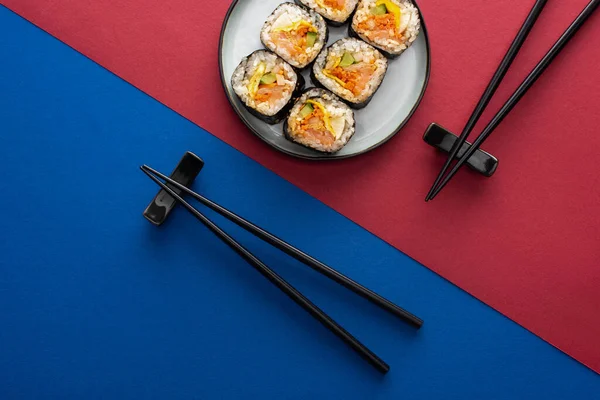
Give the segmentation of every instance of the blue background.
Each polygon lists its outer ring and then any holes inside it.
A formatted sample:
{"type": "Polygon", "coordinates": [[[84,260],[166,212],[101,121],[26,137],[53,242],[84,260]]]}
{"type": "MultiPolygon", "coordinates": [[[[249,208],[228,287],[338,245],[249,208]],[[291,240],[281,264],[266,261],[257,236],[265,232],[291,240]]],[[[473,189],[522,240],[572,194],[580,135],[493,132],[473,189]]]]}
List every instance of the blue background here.
{"type": "Polygon", "coordinates": [[[596,374],[180,116],[4,8],[0,7],[0,204],[2,212],[0,250],[0,399],[190,398],[207,399],[267,398],[480,399],[600,398],[600,378],[596,374]],[[388,376],[380,375],[180,208],[162,228],[154,228],[140,214],[158,189],[137,168],[144,163],[169,173],[186,149],[202,156],[207,164],[193,187],[425,319],[425,325],[419,332],[221,219],[214,219],[391,365],[388,376]]]}

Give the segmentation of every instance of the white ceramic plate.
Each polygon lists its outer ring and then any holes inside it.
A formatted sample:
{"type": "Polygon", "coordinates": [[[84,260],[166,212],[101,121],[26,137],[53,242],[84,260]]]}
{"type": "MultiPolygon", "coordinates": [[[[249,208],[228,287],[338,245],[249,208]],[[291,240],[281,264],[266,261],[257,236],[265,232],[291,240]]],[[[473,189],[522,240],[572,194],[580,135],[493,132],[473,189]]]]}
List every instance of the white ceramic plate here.
{"type": "MultiPolygon", "coordinates": [[[[340,159],[359,155],[375,148],[384,143],[396,134],[411,117],[421,100],[427,86],[430,69],[430,51],[426,28],[422,17],[422,30],[417,40],[398,58],[390,61],[387,74],[382,85],[366,108],[355,111],[356,119],[356,133],[343,149],[332,155],[323,154],[306,148],[289,141],[283,136],[282,123],[275,125],[269,125],[250,114],[235,94],[231,85],[231,76],[241,59],[254,51],[263,47],[260,41],[260,31],[266,19],[283,0],[234,0],[224,20],[220,39],[219,60],[222,83],[230,103],[243,122],[260,138],[277,149],[292,156],[308,159],[340,159]]],[[[330,31],[328,45],[344,37],[348,37],[348,24],[338,28],[329,27],[330,31]]],[[[303,74],[307,83],[306,88],[312,86],[309,76],[310,67],[303,74]]]]}

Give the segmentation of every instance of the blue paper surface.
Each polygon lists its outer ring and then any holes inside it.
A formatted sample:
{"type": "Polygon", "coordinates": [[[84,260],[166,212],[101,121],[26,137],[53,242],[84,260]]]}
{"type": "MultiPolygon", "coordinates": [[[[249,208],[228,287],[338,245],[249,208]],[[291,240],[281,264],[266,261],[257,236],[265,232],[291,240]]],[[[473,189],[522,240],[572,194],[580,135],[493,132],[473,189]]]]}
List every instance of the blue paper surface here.
{"type": "Polygon", "coordinates": [[[2,211],[0,245],[0,399],[142,399],[339,398],[348,399],[590,399],[600,397],[599,376],[227,145],[4,8],[0,7],[0,203],[2,211]],[[137,169],[144,162],[168,174],[186,150],[194,151],[207,162],[193,188],[269,230],[426,320],[419,332],[213,214],[208,214],[392,366],[389,374],[383,377],[285,296],[183,210],[178,208],[164,226],[156,229],[140,215],[158,188],[137,169]]]}

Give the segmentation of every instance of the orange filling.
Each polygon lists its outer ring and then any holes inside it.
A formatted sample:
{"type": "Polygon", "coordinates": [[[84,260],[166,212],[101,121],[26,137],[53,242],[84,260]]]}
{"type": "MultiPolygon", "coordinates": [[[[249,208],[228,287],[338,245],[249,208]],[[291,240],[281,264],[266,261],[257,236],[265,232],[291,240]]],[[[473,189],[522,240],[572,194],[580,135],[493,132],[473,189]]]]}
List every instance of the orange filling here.
{"type": "MultiPolygon", "coordinates": [[[[254,97],[255,102],[259,103],[268,102],[274,103],[284,97],[285,85],[279,85],[275,82],[271,84],[259,84],[257,93],[254,97]]],[[[285,79],[285,75],[280,71],[278,75],[285,79]]]]}
{"type": "Polygon", "coordinates": [[[311,114],[307,115],[303,120],[299,122],[299,131],[302,136],[310,136],[324,145],[330,145],[334,143],[335,139],[327,129],[324,120],[325,116],[321,108],[315,107],[311,114]]]}
{"type": "Polygon", "coordinates": [[[277,86],[274,82],[273,84],[260,84],[258,88],[258,91],[255,97],[255,101],[258,102],[265,102],[269,101],[273,93],[272,89],[276,87],[277,86]]]}
{"type": "Polygon", "coordinates": [[[287,32],[283,30],[272,35],[272,39],[277,45],[286,49],[292,57],[306,58],[305,52],[308,47],[307,44],[307,36],[308,32],[316,32],[316,29],[305,25],[300,25],[297,29],[287,32]]]}
{"type": "Polygon", "coordinates": [[[323,0],[323,3],[326,7],[338,10],[343,10],[345,7],[345,0],[323,0]]]}
{"type": "Polygon", "coordinates": [[[376,68],[373,64],[369,64],[361,63],[348,68],[336,67],[333,70],[329,71],[330,74],[345,83],[344,87],[356,96],[358,96],[364,90],[371,78],[376,68]]]}
{"type": "Polygon", "coordinates": [[[365,32],[365,35],[371,39],[376,39],[380,38],[387,39],[396,37],[400,39],[402,35],[398,32],[395,16],[390,13],[381,15],[370,15],[367,20],[359,23],[357,27],[360,31],[365,32]],[[392,30],[393,35],[389,34],[392,30]]]}

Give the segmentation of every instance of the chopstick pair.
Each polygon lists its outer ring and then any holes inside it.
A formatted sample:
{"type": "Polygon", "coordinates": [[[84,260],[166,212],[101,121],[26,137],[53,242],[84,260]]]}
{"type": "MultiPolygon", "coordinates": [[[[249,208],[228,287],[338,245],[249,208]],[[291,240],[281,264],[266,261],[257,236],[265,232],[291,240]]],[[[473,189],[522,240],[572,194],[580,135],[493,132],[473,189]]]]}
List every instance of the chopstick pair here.
{"type": "Polygon", "coordinates": [[[445,175],[459,151],[463,146],[503,79],[548,0],[537,0],[531,11],[478,103],[461,134],[451,150],[449,156],[426,197],[426,201],[433,200],[459,170],[479,148],[517,104],[543,73],[600,4],[600,0],[592,0],[536,66],[494,117],[470,147],[451,169],[449,173],[445,175]]]}
{"type": "Polygon", "coordinates": [[[372,291],[275,236],[234,213],[148,166],[141,166],[143,172],[210,230],[243,258],[266,278],[306,311],[341,339],[380,372],[386,374],[389,370],[389,366],[381,359],[314,304],[280,276],[261,261],[203,214],[186,201],[171,188],[175,188],[192,197],[209,208],[233,222],[244,229],[341,285],[349,289],[418,329],[424,322],[419,318],[372,291]],[[159,178],[167,183],[160,182],[159,178]]]}

